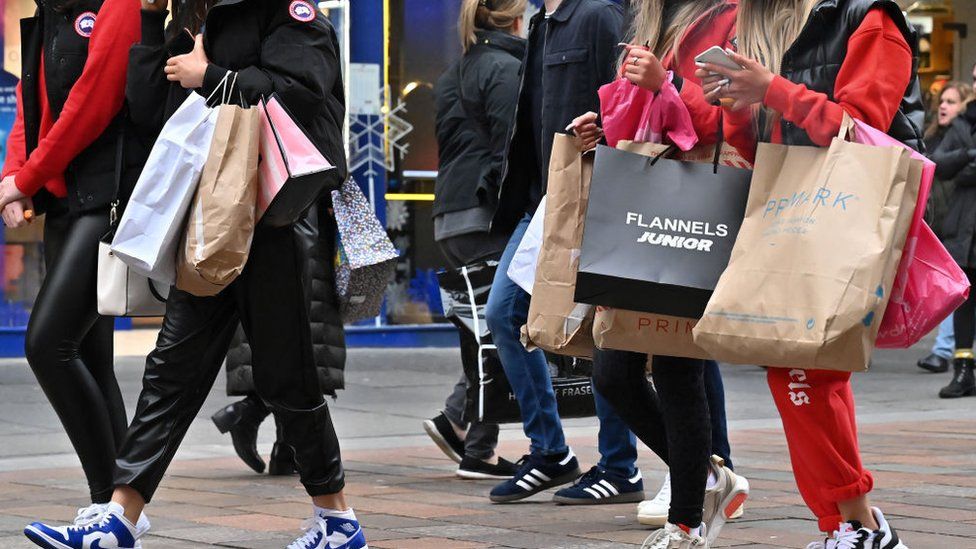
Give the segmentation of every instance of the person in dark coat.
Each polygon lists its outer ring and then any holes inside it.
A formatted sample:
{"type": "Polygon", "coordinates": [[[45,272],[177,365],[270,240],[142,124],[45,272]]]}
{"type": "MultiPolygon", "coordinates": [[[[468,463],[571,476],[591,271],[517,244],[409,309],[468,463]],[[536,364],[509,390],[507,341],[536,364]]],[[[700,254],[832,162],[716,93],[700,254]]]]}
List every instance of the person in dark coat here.
{"type": "MultiPolygon", "coordinates": [[[[37,522],[28,527],[39,533],[34,543],[53,549],[82,549],[97,545],[102,549],[133,549],[144,534],[134,524],[154,495],[186,433],[212,387],[240,321],[252,346],[255,389],[281,423],[284,441],[294,450],[303,487],[311,500],[313,510],[302,535],[287,547],[291,549],[366,549],[364,531],[345,499],[345,478],[337,435],[318,381],[304,285],[305,255],[295,240],[294,227],[257,226],[247,263],[241,275],[215,297],[198,297],[172,287],[155,349],[147,357],[143,383],[135,414],[117,454],[112,499],[105,513],[83,526],[53,527],[37,522]]],[[[216,0],[196,23],[203,34],[195,36],[189,53],[174,56],[164,33],[168,0],[142,0],[143,36],[130,55],[128,100],[134,113],[155,119],[157,132],[175,111],[181,89],[213,98],[234,81],[233,94],[251,106],[275,93],[319,150],[336,168],[333,189],[348,175],[342,135],[345,106],[338,37],[325,15],[309,0],[216,0]],[[158,117],[146,114],[162,110],[158,117]]],[[[184,29],[171,27],[170,37],[183,35],[184,29]]],[[[186,2],[199,8],[200,1],[186,2]]]]}
{"type": "MultiPolygon", "coordinates": [[[[495,211],[511,126],[518,97],[519,72],[526,41],[518,37],[527,0],[464,0],[458,23],[465,55],[444,72],[435,86],[437,112],[436,125],[439,154],[439,166],[433,209],[435,237],[449,268],[455,269],[483,261],[498,260],[511,235],[491,232],[491,220],[495,211]]],[[[469,379],[463,372],[439,415],[424,422],[425,431],[449,458],[459,463],[458,476],[471,479],[508,478],[516,472],[516,465],[495,455],[499,426],[468,420],[465,414],[469,379]]],[[[473,333],[460,329],[462,361],[467,371],[477,371],[479,345],[473,333]]]]}
{"type": "MultiPolygon", "coordinates": [[[[951,162],[951,158],[944,158],[946,153],[939,149],[954,120],[966,107],[973,97],[973,88],[968,84],[957,82],[950,82],[945,84],[939,95],[939,107],[925,135],[925,146],[928,156],[935,162],[951,162]]],[[[934,373],[943,373],[949,370],[949,363],[952,358],[955,346],[953,320],[953,315],[949,315],[939,326],[935,343],[930,354],[917,362],[919,368],[934,373]]],[[[940,178],[936,178],[933,183],[925,214],[925,220],[941,238],[941,231],[951,200],[954,187],[953,181],[940,178]]]]}
{"type": "MultiPolygon", "coordinates": [[[[933,155],[933,160],[937,163],[936,177],[943,180],[952,180],[954,188],[941,233],[946,248],[964,271],[972,284],[976,279],[976,197],[976,106],[976,102],[970,102],[962,113],[953,120],[941,143],[933,155]]],[[[953,360],[954,376],[950,383],[940,390],[939,397],[944,398],[955,398],[976,395],[976,377],[974,373],[973,343],[976,332],[976,297],[971,293],[966,302],[955,311],[953,318],[955,337],[955,352],[953,360]]]]}
{"type": "MultiPolygon", "coordinates": [[[[305,290],[308,297],[314,356],[318,372],[319,383],[324,394],[335,397],[337,391],[344,388],[344,368],[346,356],[344,329],[335,288],[335,221],[329,213],[330,200],[324,197],[310,213],[295,226],[295,239],[307,257],[305,280],[305,290]]],[[[258,473],[264,472],[265,463],[257,449],[258,428],[271,412],[255,391],[251,349],[242,327],[238,327],[226,357],[227,395],[246,397],[219,410],[212,418],[220,433],[230,433],[236,453],[250,467],[258,473]]],[[[267,465],[270,476],[289,475],[296,473],[293,450],[284,442],[280,422],[276,421],[278,434],[267,465]]]]}

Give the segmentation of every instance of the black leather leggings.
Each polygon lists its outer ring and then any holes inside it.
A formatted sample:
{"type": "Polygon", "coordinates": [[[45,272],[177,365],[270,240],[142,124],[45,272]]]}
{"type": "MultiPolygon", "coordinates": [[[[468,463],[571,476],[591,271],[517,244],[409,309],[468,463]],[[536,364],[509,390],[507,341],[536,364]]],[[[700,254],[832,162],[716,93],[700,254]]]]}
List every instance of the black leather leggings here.
{"type": "Polygon", "coordinates": [[[647,355],[620,351],[595,350],[593,380],[595,389],[609,402],[635,435],[669,466],[672,485],[672,498],[668,521],[674,524],[697,525],[702,521],[704,495],[712,444],[709,408],[703,378],[704,360],[658,356],[653,357],[652,370],[653,388],[648,381],[646,371],[647,355]]]}
{"type": "Polygon", "coordinates": [[[274,413],[282,428],[283,442],[294,448],[302,482],[310,496],[336,494],[345,486],[338,441],[320,387],[313,356],[307,304],[302,284],[305,259],[292,228],[275,229],[261,228],[256,232],[248,263],[240,277],[215,297],[197,297],[172,288],[155,349],[147,358],[142,390],[135,415],[117,459],[115,485],[130,485],[149,503],[194,417],[198,413],[216,379],[239,320],[251,345],[255,390],[274,413]]]}
{"type": "Polygon", "coordinates": [[[94,504],[108,502],[112,496],[115,455],[126,430],[126,412],[114,371],[113,356],[113,319],[98,316],[96,302],[98,241],[109,230],[109,214],[101,211],[76,216],[68,213],[64,207],[56,207],[45,216],[44,241],[45,278],[30,317],[26,338],[26,357],[42,389],[55,410],[82,464],[94,504]]]}

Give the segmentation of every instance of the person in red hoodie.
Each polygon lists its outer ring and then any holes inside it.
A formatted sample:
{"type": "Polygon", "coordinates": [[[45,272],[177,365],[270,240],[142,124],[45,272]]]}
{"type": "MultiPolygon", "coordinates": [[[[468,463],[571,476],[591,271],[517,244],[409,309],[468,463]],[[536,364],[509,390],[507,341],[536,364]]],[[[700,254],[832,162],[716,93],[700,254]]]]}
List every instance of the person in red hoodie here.
{"type": "MultiPolygon", "coordinates": [[[[36,16],[22,20],[22,82],[17,86],[18,113],[7,142],[8,153],[0,184],[0,209],[7,228],[26,224],[37,214],[45,213],[43,242],[46,275],[30,316],[24,352],[33,372],[60,419],[81,462],[89,484],[92,506],[79,512],[78,523],[98,516],[112,496],[116,452],[127,430],[126,412],[113,365],[113,319],[98,316],[96,305],[98,241],[109,231],[112,206],[138,176],[138,153],[123,163],[123,153],[139,141],[125,138],[123,108],[129,48],[140,38],[140,3],[136,0],[39,0],[36,16]]],[[[140,521],[140,526],[148,529],[148,522],[140,521]]]]}
{"type": "MultiPolygon", "coordinates": [[[[704,129],[717,114],[711,102],[720,101],[725,114],[725,137],[744,155],[753,159],[758,141],[811,146],[827,146],[839,132],[845,112],[921,151],[924,110],[916,72],[917,38],[897,4],[890,0],[740,0],[736,44],[738,51],[729,54],[743,69],[731,70],[712,64],[703,65],[697,73],[704,88],[689,86],[681,93],[704,129]]],[[[857,436],[855,404],[848,372],[768,368],[768,383],[783,423],[798,489],[824,532],[833,532],[827,540],[811,544],[808,548],[895,549],[906,548],[878,508],[871,506],[868,497],[873,487],[873,476],[862,465],[857,436]]]]}

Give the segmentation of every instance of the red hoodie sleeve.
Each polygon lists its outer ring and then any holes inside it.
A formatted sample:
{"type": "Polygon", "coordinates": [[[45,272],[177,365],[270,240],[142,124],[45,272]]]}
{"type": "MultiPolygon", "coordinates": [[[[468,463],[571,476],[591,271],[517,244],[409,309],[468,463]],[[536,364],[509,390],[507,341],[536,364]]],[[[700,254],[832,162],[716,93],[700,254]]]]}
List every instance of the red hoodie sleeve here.
{"type": "Polygon", "coordinates": [[[121,109],[125,95],[126,74],[130,47],[140,39],[140,3],[136,0],[106,0],[99,11],[98,19],[90,39],[88,58],[82,74],[71,90],[59,117],[48,134],[40,142],[16,177],[16,186],[31,197],[50,179],[64,172],[70,162],[102,134],[121,109]]]}
{"type": "Polygon", "coordinates": [[[784,119],[795,124],[806,131],[814,143],[826,147],[839,132],[845,111],[855,118],[883,131],[889,129],[911,79],[912,52],[901,31],[888,14],[879,7],[871,10],[848,42],[848,53],[838,74],[834,96],[837,102],[830,102],[826,94],[809,90],[806,86],[793,83],[777,75],[766,93],[764,104],[782,114],[784,119]]]}
{"type": "Polygon", "coordinates": [[[16,88],[17,109],[15,121],[8,138],[6,147],[7,153],[2,172],[2,178],[12,175],[16,175],[22,168],[26,161],[26,150],[25,131],[23,115],[23,105],[21,84],[19,82],[16,88]]]}

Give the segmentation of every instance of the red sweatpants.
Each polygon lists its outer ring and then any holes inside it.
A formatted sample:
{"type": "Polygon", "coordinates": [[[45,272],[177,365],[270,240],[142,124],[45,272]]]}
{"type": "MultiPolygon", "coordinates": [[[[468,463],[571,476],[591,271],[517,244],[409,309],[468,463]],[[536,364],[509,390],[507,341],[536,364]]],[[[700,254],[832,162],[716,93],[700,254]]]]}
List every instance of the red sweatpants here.
{"type": "Polygon", "coordinates": [[[772,395],[780,414],[790,453],[794,475],[799,491],[805,502],[818,519],[821,532],[832,532],[842,522],[837,502],[852,499],[868,493],[873,489],[873,477],[862,465],[857,437],[856,414],[849,373],[823,370],[792,370],[781,368],[767,368],[767,379],[772,395]]]}

